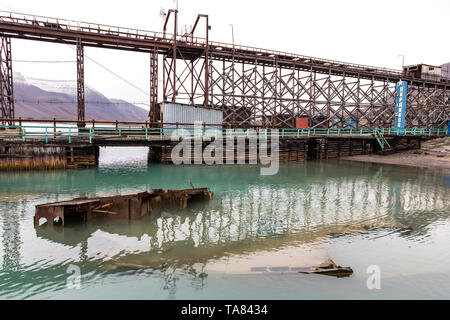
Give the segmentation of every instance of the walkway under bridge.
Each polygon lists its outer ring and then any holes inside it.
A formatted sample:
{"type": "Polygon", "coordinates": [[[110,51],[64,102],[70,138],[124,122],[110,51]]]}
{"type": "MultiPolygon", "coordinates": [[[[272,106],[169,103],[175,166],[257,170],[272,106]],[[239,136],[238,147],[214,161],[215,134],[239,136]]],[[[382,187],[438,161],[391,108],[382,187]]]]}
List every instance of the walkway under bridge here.
{"type": "Polygon", "coordinates": [[[247,128],[228,128],[220,124],[182,123],[120,122],[86,122],[87,126],[79,128],[76,121],[55,121],[36,120],[32,122],[25,122],[19,121],[18,125],[0,126],[0,144],[12,143],[74,145],[114,146],[120,145],[125,146],[160,145],[169,144],[173,141],[180,141],[184,139],[202,140],[233,139],[241,138],[248,139],[256,138],[261,139],[276,139],[281,140],[323,138],[333,138],[356,139],[361,138],[374,139],[378,141],[382,149],[384,149],[386,139],[391,139],[395,137],[414,137],[428,139],[449,135],[448,129],[436,128],[406,128],[402,129],[392,128],[308,128],[302,129],[284,128],[270,129],[261,127],[247,128]]]}

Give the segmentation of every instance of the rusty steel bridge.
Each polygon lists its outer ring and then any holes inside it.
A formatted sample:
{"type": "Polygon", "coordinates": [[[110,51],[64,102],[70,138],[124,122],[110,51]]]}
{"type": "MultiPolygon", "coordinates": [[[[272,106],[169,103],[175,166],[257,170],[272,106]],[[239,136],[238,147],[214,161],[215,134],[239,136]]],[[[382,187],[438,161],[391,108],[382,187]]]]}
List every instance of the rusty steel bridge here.
{"type": "Polygon", "coordinates": [[[190,34],[177,34],[177,10],[169,10],[162,33],[9,12],[0,12],[0,94],[1,122],[5,125],[15,124],[11,42],[12,38],[76,45],[78,114],[76,119],[81,126],[85,121],[84,76],[84,46],[141,52],[149,55],[150,63],[149,75],[150,79],[150,109],[149,118],[142,121],[161,122],[160,102],[174,102],[201,106],[222,110],[224,123],[230,127],[249,127],[253,126],[295,128],[296,118],[303,117],[309,118],[309,128],[329,128],[335,125],[343,126],[352,120],[358,128],[390,128],[394,127],[396,88],[396,83],[402,79],[408,82],[407,104],[405,126],[411,128],[444,128],[450,117],[450,100],[449,79],[426,80],[407,75],[403,71],[341,62],[258,48],[210,41],[209,36],[210,25],[207,15],[199,14],[190,34]],[[162,75],[162,101],[158,101],[158,80],[162,75]],[[199,27],[204,28],[206,37],[196,37],[199,27]],[[172,33],[166,31],[173,26],[172,33]]]}

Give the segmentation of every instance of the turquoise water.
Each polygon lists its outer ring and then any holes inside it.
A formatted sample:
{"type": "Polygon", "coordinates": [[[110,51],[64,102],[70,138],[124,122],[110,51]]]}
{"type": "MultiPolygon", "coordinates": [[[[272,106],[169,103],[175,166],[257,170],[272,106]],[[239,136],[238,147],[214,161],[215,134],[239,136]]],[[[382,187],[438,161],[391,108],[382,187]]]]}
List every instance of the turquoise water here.
{"type": "Polygon", "coordinates": [[[261,176],[258,166],[181,166],[146,164],[146,150],[138,148],[102,148],[100,166],[95,169],[0,173],[0,298],[5,299],[229,299],[378,299],[400,298],[423,299],[450,299],[450,177],[442,172],[399,167],[332,161],[282,164],[276,176],[261,176]],[[206,203],[196,203],[183,211],[164,211],[139,221],[97,220],[82,226],[61,228],[33,227],[34,206],[38,204],[70,199],[75,197],[133,193],[156,188],[187,188],[190,179],[196,187],[209,187],[214,193],[214,199],[206,203]],[[353,267],[354,274],[346,278],[279,272],[254,272],[257,267],[301,267],[314,265],[328,257],[340,265],[353,267]],[[380,289],[368,290],[366,283],[369,275],[366,271],[371,264],[380,268],[380,289]],[[78,267],[81,273],[80,289],[67,287],[70,265],[78,267]],[[398,229],[405,226],[412,227],[413,232],[398,229]]]}

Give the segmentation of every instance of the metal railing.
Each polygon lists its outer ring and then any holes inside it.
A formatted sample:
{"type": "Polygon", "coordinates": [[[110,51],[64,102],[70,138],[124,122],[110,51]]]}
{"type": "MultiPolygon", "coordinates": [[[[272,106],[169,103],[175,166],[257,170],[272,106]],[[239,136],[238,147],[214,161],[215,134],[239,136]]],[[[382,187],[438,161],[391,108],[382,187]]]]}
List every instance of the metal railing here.
{"type": "Polygon", "coordinates": [[[138,127],[128,126],[124,127],[104,126],[95,126],[83,128],[65,125],[53,126],[31,125],[22,125],[6,126],[2,125],[0,129],[0,141],[50,143],[66,143],[70,144],[75,142],[90,143],[98,143],[110,141],[141,141],[181,139],[190,138],[198,139],[211,138],[230,138],[243,137],[247,138],[258,137],[276,137],[283,139],[318,137],[370,137],[385,141],[385,137],[402,136],[425,136],[434,137],[449,136],[448,129],[432,128],[407,128],[403,129],[387,128],[318,128],[296,129],[289,128],[279,129],[269,129],[259,128],[253,129],[235,128],[231,129],[219,127],[196,126],[192,125],[187,126],[153,127],[138,127]]]}

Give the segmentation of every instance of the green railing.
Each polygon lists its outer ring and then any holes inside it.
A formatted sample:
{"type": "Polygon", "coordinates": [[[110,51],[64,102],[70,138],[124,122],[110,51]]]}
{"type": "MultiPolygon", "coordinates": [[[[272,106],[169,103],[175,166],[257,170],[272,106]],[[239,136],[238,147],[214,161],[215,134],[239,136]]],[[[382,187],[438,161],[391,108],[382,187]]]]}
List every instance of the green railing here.
{"type": "Polygon", "coordinates": [[[382,150],[384,150],[386,146],[389,148],[391,148],[390,144],[384,136],[383,132],[381,130],[375,129],[374,130],[374,135],[376,138],[382,150]]]}
{"type": "Polygon", "coordinates": [[[447,129],[427,128],[407,128],[403,129],[385,128],[314,128],[300,129],[282,128],[277,130],[260,128],[256,129],[246,129],[240,128],[228,129],[217,127],[198,126],[194,129],[193,125],[180,127],[172,126],[163,128],[159,127],[113,127],[92,127],[80,128],[73,126],[56,125],[52,126],[30,125],[23,125],[19,126],[0,126],[0,140],[6,141],[41,142],[49,143],[54,142],[84,142],[89,143],[112,140],[169,140],[173,138],[202,138],[206,137],[225,138],[243,137],[250,138],[262,135],[268,137],[278,136],[280,139],[289,138],[328,137],[375,137],[383,148],[388,144],[386,137],[399,136],[429,136],[435,137],[448,135],[447,129]]]}

